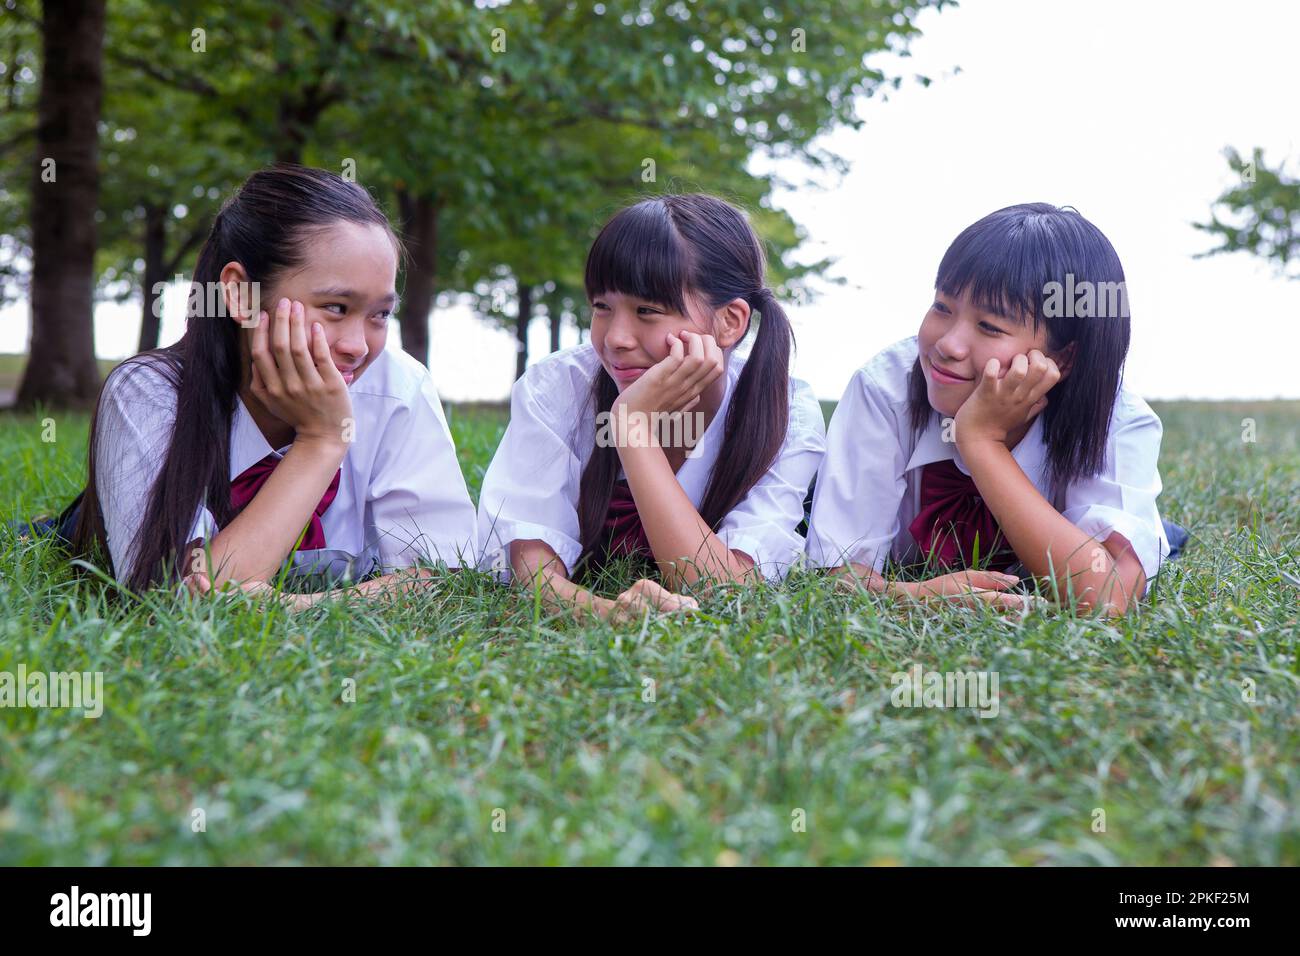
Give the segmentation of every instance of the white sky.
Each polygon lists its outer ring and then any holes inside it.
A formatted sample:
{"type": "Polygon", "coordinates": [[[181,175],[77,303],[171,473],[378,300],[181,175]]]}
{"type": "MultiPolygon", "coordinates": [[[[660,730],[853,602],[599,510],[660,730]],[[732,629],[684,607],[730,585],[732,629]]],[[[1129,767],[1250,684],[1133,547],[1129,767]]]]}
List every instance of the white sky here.
{"type": "MultiPolygon", "coordinates": [[[[960,7],[923,11],[911,57],[890,63],[906,76],[921,72],[935,80],[928,89],[910,82],[899,92],[861,104],[866,126],[830,133],[825,143],[852,162],[851,172],[840,181],[783,193],[776,198],[808,232],[806,257],[832,256],[848,285],[828,287],[814,304],[790,309],[799,345],[794,371],[824,398],[838,398],[851,373],[883,346],[914,332],[930,300],[935,270],[945,248],[962,228],[994,209],[1017,202],[1046,201],[1077,208],[1112,239],[1125,268],[1134,326],[1127,381],[1147,398],[1300,398],[1300,376],[1287,369],[1300,338],[1300,281],[1288,282],[1249,255],[1192,259],[1212,242],[1189,224],[1207,218],[1212,201],[1232,182],[1222,149],[1262,147],[1270,164],[1286,157],[1293,172],[1300,167],[1300,114],[1295,105],[1295,41],[1300,35],[1300,6],[1280,0],[1232,3],[1089,0],[965,0],[960,7]]],[[[504,400],[514,375],[513,337],[459,308],[435,311],[432,336],[433,370],[444,400],[504,400]]],[[[104,304],[96,312],[96,348],[104,358],[131,354],[138,334],[139,306],[104,304]]],[[[0,352],[24,352],[29,333],[26,303],[0,311],[0,352]]],[[[180,336],[185,292],[174,290],[165,303],[163,341],[180,336]]],[[[546,327],[536,321],[530,343],[535,359],[548,349],[546,327]]],[[[783,166],[783,175],[801,184],[807,172],[783,166]]],[[[566,328],[563,345],[576,341],[576,332],[566,328]]],[[[399,347],[394,326],[389,347],[399,347]]]]}

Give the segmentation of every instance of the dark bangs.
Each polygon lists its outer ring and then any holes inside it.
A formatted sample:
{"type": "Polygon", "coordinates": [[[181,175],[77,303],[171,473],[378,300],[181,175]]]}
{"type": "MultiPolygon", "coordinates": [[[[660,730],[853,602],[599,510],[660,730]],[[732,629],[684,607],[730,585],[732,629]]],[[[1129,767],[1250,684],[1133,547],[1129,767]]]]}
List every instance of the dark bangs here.
{"type": "Polygon", "coordinates": [[[621,210],[602,229],[590,250],[586,264],[584,282],[589,299],[613,292],[638,298],[686,314],[684,293],[691,271],[691,262],[686,246],[673,221],[666,203],[661,200],[646,200],[621,210]]]}
{"type": "MultiPolygon", "coordinates": [[[[935,282],[937,291],[956,298],[967,292],[975,307],[1013,322],[1031,322],[1035,332],[1045,324],[1048,350],[1058,354],[1070,347],[1071,371],[1053,389],[1042,417],[1051,470],[1058,487],[1099,473],[1104,463],[1110,421],[1130,341],[1130,321],[1124,273],[1117,252],[1102,232],[1074,209],[1031,202],[999,209],[966,228],[950,245],[939,266],[935,282]]],[[[919,431],[932,413],[919,363],[913,372],[910,394],[912,423],[919,431]]]]}
{"type": "MultiPolygon", "coordinates": [[[[1123,282],[1123,272],[1116,253],[1099,231],[1073,210],[1061,209],[1046,203],[1028,203],[1000,209],[968,227],[952,242],[940,263],[934,287],[946,295],[957,297],[967,290],[975,307],[1014,322],[1032,322],[1035,332],[1045,319],[1044,303],[1052,283],[1060,283],[1063,290],[1069,275],[1077,283],[1123,282]]],[[[1049,323],[1049,335],[1070,337],[1063,323],[1049,323]]]]}

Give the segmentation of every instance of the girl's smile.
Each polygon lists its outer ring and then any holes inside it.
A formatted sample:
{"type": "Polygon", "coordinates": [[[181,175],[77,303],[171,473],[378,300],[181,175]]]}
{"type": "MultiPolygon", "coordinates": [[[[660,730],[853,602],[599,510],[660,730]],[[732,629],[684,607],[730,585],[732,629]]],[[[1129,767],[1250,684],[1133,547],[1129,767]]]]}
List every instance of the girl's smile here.
{"type": "Polygon", "coordinates": [[[966,385],[974,379],[958,375],[943,368],[932,360],[925,358],[924,363],[929,373],[931,380],[937,385],[966,385]]]}
{"type": "Polygon", "coordinates": [[[611,363],[609,370],[612,376],[619,385],[627,385],[637,380],[648,368],[629,365],[622,365],[615,363],[611,363]]]}

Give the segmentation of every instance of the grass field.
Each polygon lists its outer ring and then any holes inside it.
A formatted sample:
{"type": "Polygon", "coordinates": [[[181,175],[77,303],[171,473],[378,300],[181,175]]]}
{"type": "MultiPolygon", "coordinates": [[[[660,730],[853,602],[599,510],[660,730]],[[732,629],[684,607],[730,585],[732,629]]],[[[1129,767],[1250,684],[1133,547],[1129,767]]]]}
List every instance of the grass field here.
{"type": "MultiPolygon", "coordinates": [[[[201,604],[158,592],[139,605],[111,601],[104,585],[77,580],[47,543],[0,542],[0,671],[103,671],[105,704],[99,720],[68,709],[0,708],[0,864],[560,863],[749,864],[1263,864],[1300,863],[1300,665],[1297,660],[1300,559],[1300,403],[1164,405],[1163,510],[1195,533],[1187,555],[1164,572],[1148,607],[1118,623],[1037,610],[1023,619],[981,610],[917,607],[833,594],[814,574],[796,575],[783,589],[741,588],[705,601],[704,614],[617,627],[579,625],[477,575],[452,576],[423,600],[387,606],[333,602],[297,615],[241,598],[201,604]],[[999,676],[998,716],[984,719],[971,710],[893,707],[891,676],[919,663],[926,671],[991,671],[999,676]],[[1258,440],[1242,441],[1247,417],[1258,440]]],[[[43,442],[40,417],[0,415],[0,511],[6,518],[58,509],[78,488],[84,466],[85,418],[56,416],[57,441],[43,442]]],[[[450,420],[474,494],[503,425],[498,413],[451,409],[450,420]]]]}

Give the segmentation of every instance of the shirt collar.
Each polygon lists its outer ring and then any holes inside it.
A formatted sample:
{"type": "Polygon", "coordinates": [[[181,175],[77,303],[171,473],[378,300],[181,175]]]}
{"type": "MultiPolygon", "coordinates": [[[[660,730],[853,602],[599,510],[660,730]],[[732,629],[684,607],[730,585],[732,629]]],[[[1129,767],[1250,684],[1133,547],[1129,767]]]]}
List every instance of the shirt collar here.
{"type": "MultiPolygon", "coordinates": [[[[955,441],[946,441],[944,419],[932,412],[907,464],[906,471],[910,471],[938,461],[952,460],[963,474],[969,475],[969,471],[962,460],[955,441]]],[[[1041,413],[1035,418],[1026,434],[1012,451],[1012,457],[1035,485],[1041,487],[1045,484],[1046,461],[1046,450],[1042,435],[1043,426],[1041,413]]],[[[946,426],[947,434],[951,438],[953,425],[950,420],[946,426]]]]}
{"type": "Polygon", "coordinates": [[[271,453],[281,457],[289,446],[279,450],[272,449],[246,407],[241,397],[237,396],[235,409],[232,421],[230,439],[230,476],[232,480],[271,453]]]}

